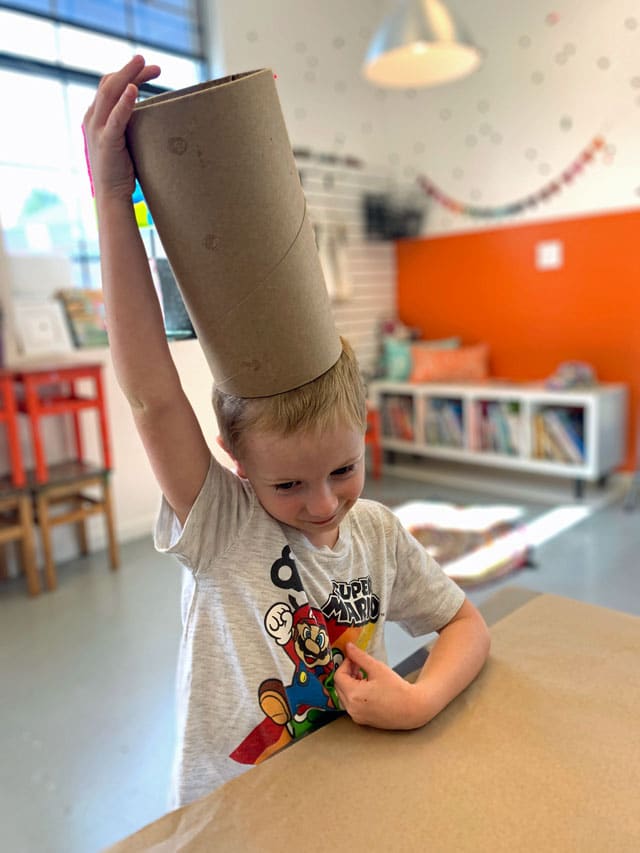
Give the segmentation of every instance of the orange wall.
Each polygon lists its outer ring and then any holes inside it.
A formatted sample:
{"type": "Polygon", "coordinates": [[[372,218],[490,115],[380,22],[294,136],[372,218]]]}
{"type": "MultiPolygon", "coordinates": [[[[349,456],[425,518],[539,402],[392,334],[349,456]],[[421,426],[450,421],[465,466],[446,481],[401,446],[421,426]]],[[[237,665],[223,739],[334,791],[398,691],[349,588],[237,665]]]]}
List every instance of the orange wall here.
{"type": "Polygon", "coordinates": [[[640,212],[635,211],[549,222],[458,235],[401,241],[397,245],[399,318],[408,325],[419,327],[425,339],[460,334],[466,344],[485,340],[489,345],[492,375],[515,380],[539,380],[548,377],[561,361],[578,359],[592,364],[600,381],[618,381],[628,384],[630,409],[627,468],[635,467],[635,442],[637,414],[640,403],[640,212]],[[564,246],[564,265],[559,270],[541,271],[535,267],[535,246],[541,240],[561,240],[564,246]]]}

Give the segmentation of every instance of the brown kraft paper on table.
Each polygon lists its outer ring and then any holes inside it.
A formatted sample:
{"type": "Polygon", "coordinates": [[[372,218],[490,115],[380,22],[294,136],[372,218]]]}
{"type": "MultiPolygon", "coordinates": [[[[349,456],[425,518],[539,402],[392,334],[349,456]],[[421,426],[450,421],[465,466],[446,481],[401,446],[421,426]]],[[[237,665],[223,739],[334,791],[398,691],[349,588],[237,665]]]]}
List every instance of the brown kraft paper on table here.
{"type": "Polygon", "coordinates": [[[223,391],[245,397],[268,396],[295,388],[320,376],[338,360],[341,350],[302,189],[283,118],[272,72],[267,69],[236,75],[147,99],[136,105],[127,130],[127,142],[146,201],[216,383],[223,391]]]}
{"type": "Polygon", "coordinates": [[[390,732],[359,727],[343,717],[226,784],[208,796],[165,817],[111,848],[110,853],[141,851],[302,851],[320,845],[334,851],[506,851],[553,851],[589,853],[638,851],[640,842],[640,618],[550,595],[539,595],[494,625],[490,659],[477,680],[428,725],[414,732],[390,732]]]}

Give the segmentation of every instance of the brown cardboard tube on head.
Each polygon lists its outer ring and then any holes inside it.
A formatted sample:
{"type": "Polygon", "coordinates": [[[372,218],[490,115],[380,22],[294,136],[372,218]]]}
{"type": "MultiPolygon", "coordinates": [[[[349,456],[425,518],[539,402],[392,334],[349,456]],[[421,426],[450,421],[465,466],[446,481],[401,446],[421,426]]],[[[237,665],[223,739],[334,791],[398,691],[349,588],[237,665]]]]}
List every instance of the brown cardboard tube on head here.
{"type": "Polygon", "coordinates": [[[271,71],[267,69],[233,76],[150,98],[136,105],[127,130],[127,142],[143,192],[216,384],[225,392],[246,397],[269,396],[299,387],[326,372],[339,358],[341,350],[302,189],[271,71]]]}

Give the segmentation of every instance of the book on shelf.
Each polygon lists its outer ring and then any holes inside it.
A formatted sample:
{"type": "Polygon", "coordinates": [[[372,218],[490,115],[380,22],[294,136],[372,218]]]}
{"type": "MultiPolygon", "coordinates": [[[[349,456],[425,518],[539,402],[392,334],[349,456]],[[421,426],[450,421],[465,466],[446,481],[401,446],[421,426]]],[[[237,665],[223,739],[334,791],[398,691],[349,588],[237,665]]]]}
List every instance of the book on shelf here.
{"type": "Polygon", "coordinates": [[[534,417],[534,455],[538,458],[578,465],[583,464],[585,460],[583,430],[582,423],[583,413],[579,409],[571,415],[566,409],[556,408],[548,408],[537,413],[534,417]]]}
{"type": "Polygon", "coordinates": [[[385,396],[382,400],[382,420],[383,434],[388,437],[409,441],[413,441],[415,437],[414,427],[413,406],[412,398],[404,396],[385,396]]]}
{"type": "Polygon", "coordinates": [[[425,440],[429,445],[460,448],[464,446],[464,429],[463,424],[462,401],[442,399],[428,399],[426,403],[424,425],[425,440]]]}
{"type": "Polygon", "coordinates": [[[481,450],[492,451],[509,455],[518,455],[520,447],[520,419],[519,408],[517,404],[503,401],[483,401],[479,403],[480,417],[479,437],[481,450]]]}

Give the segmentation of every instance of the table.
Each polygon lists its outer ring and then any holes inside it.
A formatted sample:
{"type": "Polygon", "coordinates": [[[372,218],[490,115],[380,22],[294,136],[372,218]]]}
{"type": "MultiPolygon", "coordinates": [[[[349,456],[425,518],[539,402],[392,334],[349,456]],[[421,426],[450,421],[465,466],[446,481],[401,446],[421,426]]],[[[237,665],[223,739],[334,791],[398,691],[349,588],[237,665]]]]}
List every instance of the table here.
{"type": "Polygon", "coordinates": [[[640,618],[556,596],[507,589],[484,607],[493,628],[490,660],[476,680],[425,728],[411,732],[388,732],[359,727],[343,717],[196,802],[166,816],[110,849],[110,853],[141,851],[303,851],[322,845],[333,851],[408,851],[442,853],[465,851],[577,851],[591,853],[640,850],[640,618]]]}

